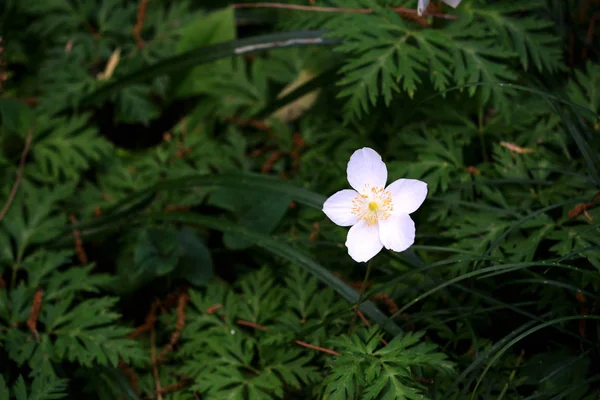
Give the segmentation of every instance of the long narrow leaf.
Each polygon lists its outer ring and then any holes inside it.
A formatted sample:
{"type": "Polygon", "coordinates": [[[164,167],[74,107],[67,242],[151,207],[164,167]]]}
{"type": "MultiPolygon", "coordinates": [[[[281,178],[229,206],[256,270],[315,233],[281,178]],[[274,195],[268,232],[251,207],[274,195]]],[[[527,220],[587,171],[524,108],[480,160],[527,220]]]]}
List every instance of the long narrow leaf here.
{"type": "Polygon", "coordinates": [[[463,280],[487,274],[491,272],[495,272],[499,274],[536,266],[551,266],[560,267],[562,264],[544,261],[536,262],[514,263],[493,266],[484,268],[464,274],[444,282],[438,285],[432,289],[418,296],[394,313],[390,318],[400,314],[413,305],[434,293],[446,287],[463,280]]]}
{"type": "Polygon", "coordinates": [[[548,101],[551,107],[561,118],[563,123],[573,138],[587,164],[588,171],[596,186],[600,186],[600,176],[598,173],[598,167],[599,163],[597,154],[592,152],[591,148],[579,130],[571,120],[567,117],[566,113],[562,111],[560,107],[555,106],[551,101],[548,101]]]}
{"type": "Polygon", "coordinates": [[[338,40],[323,38],[325,31],[316,30],[314,31],[301,31],[271,34],[241,39],[203,47],[186,52],[133,72],[101,88],[83,99],[82,103],[87,104],[104,99],[113,93],[133,84],[150,80],[154,78],[182,71],[203,64],[229,57],[237,56],[249,53],[255,53],[280,48],[301,46],[328,45],[336,44],[338,40]]]}
{"type": "MultiPolygon", "coordinates": [[[[297,202],[320,210],[327,197],[280,179],[259,174],[248,174],[200,175],[192,175],[185,177],[163,181],[149,188],[131,194],[126,198],[106,210],[104,216],[91,221],[85,221],[77,224],[73,227],[82,232],[86,231],[107,229],[107,223],[120,222],[129,215],[130,216],[139,211],[139,207],[133,207],[134,204],[142,203],[142,200],[150,197],[161,190],[177,190],[200,187],[207,190],[211,190],[219,188],[239,189],[252,191],[259,190],[266,192],[285,195],[297,202]],[[120,213],[117,219],[110,216],[116,213],[120,213]],[[127,210],[132,210],[128,215],[127,210]]],[[[71,227],[64,233],[70,235],[71,227]]]]}
{"type": "Polygon", "coordinates": [[[492,366],[508,349],[521,340],[529,335],[538,331],[546,327],[559,323],[574,320],[589,319],[600,320],[600,316],[590,315],[579,315],[575,316],[571,316],[558,318],[545,322],[530,329],[513,339],[497,352],[487,365],[477,382],[472,394],[472,398],[474,398],[478,388],[481,383],[487,372],[492,366]]]}
{"type": "MultiPolygon", "coordinates": [[[[358,292],[319,264],[310,257],[297,250],[285,243],[267,236],[249,230],[223,219],[191,213],[161,212],[155,212],[138,216],[138,220],[178,223],[203,226],[223,232],[231,232],[239,235],[274,254],[279,256],[294,264],[299,265],[334,290],[351,303],[356,303],[359,298],[358,292]]],[[[371,302],[367,301],[360,304],[360,310],[381,326],[385,331],[394,336],[403,331],[371,302]]]]}

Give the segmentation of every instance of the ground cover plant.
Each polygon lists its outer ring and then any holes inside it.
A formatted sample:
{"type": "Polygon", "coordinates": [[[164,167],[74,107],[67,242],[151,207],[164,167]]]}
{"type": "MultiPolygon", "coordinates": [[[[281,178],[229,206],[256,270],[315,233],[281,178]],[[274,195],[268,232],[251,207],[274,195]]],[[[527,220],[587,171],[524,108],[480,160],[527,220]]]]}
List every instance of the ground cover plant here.
{"type": "Polygon", "coordinates": [[[322,0],[255,3],[202,0],[6,0],[0,6],[0,399],[387,399],[597,399],[600,394],[600,170],[600,72],[597,22],[600,11],[598,0],[472,0],[452,1],[382,0],[322,0]],[[380,192],[363,197],[348,164],[352,156],[367,153],[384,161],[387,175],[380,192]],[[327,200],[343,189],[357,208],[343,214],[327,200]],[[402,209],[404,225],[385,236],[385,221],[402,209]],[[379,227],[378,236],[350,238],[360,224],[379,227]],[[403,178],[423,182],[400,193],[392,183],[403,178]]]}

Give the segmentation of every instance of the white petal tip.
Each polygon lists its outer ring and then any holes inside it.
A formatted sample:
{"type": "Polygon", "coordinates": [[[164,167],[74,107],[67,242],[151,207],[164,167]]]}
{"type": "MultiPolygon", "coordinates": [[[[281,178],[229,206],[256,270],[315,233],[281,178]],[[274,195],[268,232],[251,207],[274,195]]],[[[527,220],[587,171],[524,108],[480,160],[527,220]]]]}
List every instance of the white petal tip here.
{"type": "Polygon", "coordinates": [[[380,252],[384,245],[380,242],[377,226],[369,226],[362,221],[350,228],[345,244],[348,250],[348,253],[353,260],[357,262],[367,262],[380,252]]]}

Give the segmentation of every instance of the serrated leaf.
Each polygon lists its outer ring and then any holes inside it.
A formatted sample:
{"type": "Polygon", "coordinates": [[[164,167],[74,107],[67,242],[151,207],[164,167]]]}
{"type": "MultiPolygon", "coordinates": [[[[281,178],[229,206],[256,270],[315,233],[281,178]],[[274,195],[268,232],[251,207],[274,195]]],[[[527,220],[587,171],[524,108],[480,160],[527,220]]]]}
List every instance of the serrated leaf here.
{"type": "MultiPolygon", "coordinates": [[[[202,225],[218,230],[226,232],[233,232],[244,236],[245,238],[277,255],[287,259],[291,262],[304,268],[339,293],[350,302],[355,303],[358,299],[358,293],[344,282],[332,274],[305,254],[296,250],[290,246],[282,242],[233,224],[229,223],[223,219],[215,218],[189,213],[179,213],[171,212],[169,213],[150,213],[143,217],[153,218],[166,222],[171,222],[184,221],[187,223],[202,225]]],[[[394,322],[390,320],[370,301],[361,302],[360,310],[375,321],[382,326],[383,329],[394,335],[398,334],[401,330],[394,322]]]]}
{"type": "Polygon", "coordinates": [[[409,333],[397,335],[391,342],[375,352],[380,343],[381,336],[374,328],[354,334],[350,337],[341,337],[330,342],[341,348],[342,355],[336,357],[332,362],[332,369],[330,374],[326,379],[326,392],[333,398],[355,398],[354,393],[361,393],[359,399],[407,399],[414,400],[423,398],[422,388],[413,378],[411,368],[419,366],[425,366],[441,370],[446,373],[453,373],[453,365],[443,353],[436,352],[436,346],[421,342],[423,333],[409,333]]]}
{"type": "Polygon", "coordinates": [[[37,122],[45,129],[35,129],[34,142],[31,152],[36,161],[26,172],[36,179],[48,183],[54,183],[64,181],[73,183],[78,181],[82,173],[111,152],[112,146],[104,137],[100,136],[95,128],[89,125],[89,115],[82,114],[71,118],[63,118],[47,119],[37,122]]]}
{"type": "MultiPolygon", "coordinates": [[[[516,12],[520,12],[524,10],[522,2],[518,1],[505,1],[500,4],[488,5],[484,8],[466,9],[482,19],[484,24],[497,34],[506,48],[516,52],[525,70],[527,70],[531,60],[539,71],[555,72],[562,67],[562,53],[560,45],[560,39],[552,34],[553,21],[543,20],[536,17],[519,15],[518,19],[512,16],[516,12]]],[[[531,11],[547,7],[543,1],[530,1],[527,5],[526,11],[531,11]]]]}

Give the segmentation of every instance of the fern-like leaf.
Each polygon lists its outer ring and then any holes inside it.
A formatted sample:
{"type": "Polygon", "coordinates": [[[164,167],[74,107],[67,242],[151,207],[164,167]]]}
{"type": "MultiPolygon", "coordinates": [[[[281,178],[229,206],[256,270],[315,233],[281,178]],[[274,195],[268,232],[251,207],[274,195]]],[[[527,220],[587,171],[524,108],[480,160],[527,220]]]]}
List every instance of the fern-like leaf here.
{"type": "Polygon", "coordinates": [[[81,173],[88,169],[91,165],[110,153],[112,149],[111,144],[104,138],[98,135],[96,130],[88,126],[89,115],[79,115],[69,119],[65,118],[57,118],[37,122],[46,128],[36,131],[32,153],[35,158],[36,162],[29,171],[32,177],[46,183],[54,183],[63,179],[72,182],[79,180],[81,173]]]}
{"type": "Polygon", "coordinates": [[[466,14],[471,13],[471,17],[480,18],[496,34],[503,44],[504,48],[517,53],[523,68],[527,70],[531,62],[540,71],[555,72],[562,67],[562,52],[559,38],[549,32],[554,23],[531,15],[520,15],[516,17],[517,13],[521,14],[525,11],[530,13],[548,7],[544,1],[528,1],[525,8],[521,1],[506,1],[490,4],[480,8],[471,8],[467,7],[461,8],[466,14]]]}
{"type": "Polygon", "coordinates": [[[350,398],[358,398],[362,400],[381,399],[415,400],[424,398],[422,387],[413,377],[411,368],[418,367],[429,367],[437,370],[443,374],[451,374],[454,369],[454,364],[448,360],[445,354],[437,352],[435,345],[421,342],[423,333],[409,333],[397,336],[388,344],[377,351],[382,335],[371,329],[353,335],[349,337],[343,336],[332,341],[342,354],[334,359],[330,376],[325,380],[328,399],[340,400],[350,398]]]}
{"type": "MultiPolygon", "coordinates": [[[[48,376],[38,376],[36,375],[33,380],[29,391],[22,376],[20,376],[12,387],[12,391],[14,395],[14,400],[54,400],[63,398],[67,396],[67,380],[63,379],[59,379],[52,375],[48,376]]],[[[7,385],[2,375],[0,375],[0,399],[11,399],[9,387],[7,385]]]]}

